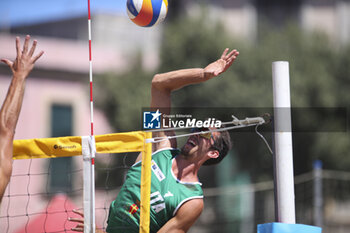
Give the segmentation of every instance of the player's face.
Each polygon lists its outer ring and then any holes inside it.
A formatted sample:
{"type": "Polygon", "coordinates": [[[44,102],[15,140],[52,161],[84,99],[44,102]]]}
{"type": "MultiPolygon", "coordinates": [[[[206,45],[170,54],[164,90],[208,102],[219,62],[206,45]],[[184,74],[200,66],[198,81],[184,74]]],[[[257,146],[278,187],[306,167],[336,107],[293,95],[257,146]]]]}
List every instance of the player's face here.
{"type": "Polygon", "coordinates": [[[190,131],[192,132],[204,132],[196,135],[191,135],[188,139],[186,143],[182,148],[181,150],[182,154],[186,156],[201,155],[206,154],[211,148],[214,142],[214,138],[213,134],[217,133],[215,132],[209,132],[209,128],[195,128],[190,131]]]}

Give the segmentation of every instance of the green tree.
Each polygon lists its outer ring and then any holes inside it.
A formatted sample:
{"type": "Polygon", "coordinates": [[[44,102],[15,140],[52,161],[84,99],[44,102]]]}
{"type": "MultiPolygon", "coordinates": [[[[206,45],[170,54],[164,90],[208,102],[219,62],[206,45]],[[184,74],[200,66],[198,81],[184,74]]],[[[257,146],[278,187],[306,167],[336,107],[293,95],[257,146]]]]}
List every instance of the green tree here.
{"type": "Polygon", "coordinates": [[[96,105],[102,109],[108,117],[109,121],[116,131],[120,132],[123,131],[141,130],[142,108],[146,108],[149,107],[150,101],[150,88],[153,75],[143,70],[140,65],[141,64],[140,59],[138,59],[131,67],[130,71],[120,74],[109,73],[96,78],[96,105]]]}

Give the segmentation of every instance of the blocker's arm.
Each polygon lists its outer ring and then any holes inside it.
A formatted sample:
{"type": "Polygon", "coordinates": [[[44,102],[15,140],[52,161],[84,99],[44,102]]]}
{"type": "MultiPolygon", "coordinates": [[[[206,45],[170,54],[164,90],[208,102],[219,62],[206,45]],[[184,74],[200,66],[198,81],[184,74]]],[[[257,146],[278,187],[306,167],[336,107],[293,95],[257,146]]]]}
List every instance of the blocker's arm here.
{"type": "Polygon", "coordinates": [[[35,62],[40,58],[44,51],[42,51],[34,57],[33,55],[36,47],[37,41],[34,41],[30,51],[29,48],[29,44],[30,36],[26,35],[25,41],[22,52],[20,46],[20,40],[18,36],[16,39],[16,43],[17,57],[13,62],[7,59],[1,59],[1,61],[9,66],[13,74],[12,80],[6,97],[0,112],[0,202],[11,176],[12,170],[12,161],[13,139],[22,104],[25,86],[25,80],[26,78],[34,67],[35,62]]]}

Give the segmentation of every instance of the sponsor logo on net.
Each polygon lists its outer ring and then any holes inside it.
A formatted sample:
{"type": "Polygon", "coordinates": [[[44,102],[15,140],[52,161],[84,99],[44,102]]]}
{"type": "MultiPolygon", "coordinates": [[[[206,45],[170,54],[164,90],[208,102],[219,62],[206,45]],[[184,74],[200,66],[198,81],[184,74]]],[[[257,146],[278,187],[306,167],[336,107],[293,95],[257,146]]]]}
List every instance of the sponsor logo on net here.
{"type": "Polygon", "coordinates": [[[70,145],[64,146],[55,144],[53,147],[55,148],[53,149],[62,149],[60,150],[65,149],[75,149],[76,147],[76,145],[70,145]]]}
{"type": "Polygon", "coordinates": [[[161,127],[166,128],[195,128],[195,127],[199,128],[203,127],[207,128],[212,127],[218,128],[221,127],[222,122],[214,118],[208,118],[205,120],[199,120],[191,116],[193,115],[183,114],[179,114],[167,115],[163,114],[159,110],[155,111],[145,111],[143,114],[143,129],[160,129],[161,127]]]}

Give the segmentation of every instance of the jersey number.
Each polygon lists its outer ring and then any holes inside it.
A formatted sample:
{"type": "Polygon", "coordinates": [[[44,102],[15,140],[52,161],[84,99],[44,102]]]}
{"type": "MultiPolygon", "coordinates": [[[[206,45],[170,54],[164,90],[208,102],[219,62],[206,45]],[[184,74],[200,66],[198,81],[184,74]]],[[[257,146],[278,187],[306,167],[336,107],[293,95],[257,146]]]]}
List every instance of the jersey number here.
{"type": "Polygon", "coordinates": [[[153,193],[149,196],[151,197],[150,204],[152,209],[157,213],[164,209],[165,209],[165,204],[164,200],[162,196],[159,192],[160,191],[157,191],[153,193]]]}

